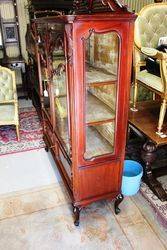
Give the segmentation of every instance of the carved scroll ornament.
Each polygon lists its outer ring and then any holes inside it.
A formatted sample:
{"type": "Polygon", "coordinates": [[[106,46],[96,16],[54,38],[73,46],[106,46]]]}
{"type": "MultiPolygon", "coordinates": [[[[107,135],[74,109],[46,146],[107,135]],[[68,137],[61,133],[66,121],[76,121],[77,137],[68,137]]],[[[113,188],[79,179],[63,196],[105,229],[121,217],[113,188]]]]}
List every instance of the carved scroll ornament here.
{"type": "Polygon", "coordinates": [[[121,0],[75,0],[74,3],[74,7],[76,10],[76,12],[81,12],[85,13],[89,12],[89,13],[93,12],[97,12],[112,11],[122,11],[127,10],[126,6],[123,4],[121,0]]]}

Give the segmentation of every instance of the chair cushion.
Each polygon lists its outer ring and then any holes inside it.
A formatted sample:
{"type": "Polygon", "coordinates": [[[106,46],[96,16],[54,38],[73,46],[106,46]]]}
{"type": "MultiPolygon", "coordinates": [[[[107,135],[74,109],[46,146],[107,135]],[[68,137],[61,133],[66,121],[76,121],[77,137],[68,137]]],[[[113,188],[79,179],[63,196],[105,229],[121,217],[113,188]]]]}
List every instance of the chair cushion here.
{"type": "Polygon", "coordinates": [[[140,47],[148,47],[155,48],[158,46],[158,42],[160,37],[166,36],[167,18],[167,3],[157,5],[155,4],[152,5],[148,5],[141,10],[137,19],[136,18],[135,27],[135,43],[140,47]]]}
{"type": "Polygon", "coordinates": [[[0,101],[8,100],[12,100],[14,98],[13,95],[13,87],[12,76],[9,72],[1,70],[0,71],[0,101]]]}
{"type": "Polygon", "coordinates": [[[142,70],[144,71],[140,71],[137,75],[137,80],[141,81],[141,82],[150,87],[160,92],[164,92],[163,84],[162,83],[161,78],[148,72],[147,70],[142,70]]]}
{"type": "Polygon", "coordinates": [[[14,105],[10,104],[2,104],[4,105],[0,105],[0,125],[6,125],[9,121],[13,121],[13,125],[14,123],[14,122],[16,119],[15,114],[14,105]]]}

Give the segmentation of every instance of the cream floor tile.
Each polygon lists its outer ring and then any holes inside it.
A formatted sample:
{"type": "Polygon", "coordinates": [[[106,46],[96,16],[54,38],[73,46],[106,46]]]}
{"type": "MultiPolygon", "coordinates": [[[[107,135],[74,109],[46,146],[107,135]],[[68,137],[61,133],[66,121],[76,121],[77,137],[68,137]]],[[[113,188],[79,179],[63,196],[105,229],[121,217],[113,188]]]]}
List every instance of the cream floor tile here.
{"type": "MultiPolygon", "coordinates": [[[[120,204],[121,212],[119,215],[115,215],[115,217],[117,221],[120,225],[125,234],[131,243],[133,248],[137,250],[162,250],[166,249],[166,247],[161,240],[156,234],[148,222],[143,216],[138,208],[134,203],[129,197],[125,197],[124,201],[120,204]]],[[[108,203],[111,207],[113,211],[113,207],[108,203]]]]}
{"type": "Polygon", "coordinates": [[[0,220],[21,215],[28,214],[38,211],[52,208],[65,204],[69,203],[70,200],[67,191],[62,183],[58,183],[56,184],[55,184],[39,188],[28,190],[17,192],[13,192],[7,195],[1,195],[0,198],[0,220]]]}
{"type": "Polygon", "coordinates": [[[0,195],[23,190],[28,189],[39,187],[52,184],[59,182],[61,178],[59,174],[54,161],[50,153],[51,152],[47,153],[44,149],[35,150],[7,155],[0,156],[0,174],[1,178],[0,185],[0,195]]]}

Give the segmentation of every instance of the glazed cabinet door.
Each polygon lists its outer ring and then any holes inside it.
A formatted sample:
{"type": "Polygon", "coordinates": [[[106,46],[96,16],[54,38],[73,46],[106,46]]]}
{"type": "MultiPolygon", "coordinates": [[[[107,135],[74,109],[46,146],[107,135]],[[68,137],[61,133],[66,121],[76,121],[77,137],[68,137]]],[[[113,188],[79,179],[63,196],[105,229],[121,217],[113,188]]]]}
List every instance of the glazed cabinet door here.
{"type": "Polygon", "coordinates": [[[84,157],[86,160],[90,160],[96,157],[104,156],[110,154],[114,154],[115,150],[115,127],[117,102],[118,78],[119,54],[119,38],[116,32],[99,33],[92,31],[87,39],[84,40],[85,58],[85,127],[86,140],[85,141],[85,150],[84,157]]]}
{"type": "Polygon", "coordinates": [[[130,26],[126,23],[121,24],[118,22],[95,22],[91,21],[81,26],[76,27],[75,40],[76,47],[75,50],[75,64],[76,71],[75,78],[77,93],[76,91],[77,107],[77,126],[79,137],[76,144],[77,144],[79,149],[77,157],[78,166],[89,165],[107,161],[113,161],[123,159],[123,156],[125,148],[125,143],[127,119],[128,101],[129,94],[130,72],[128,68],[130,64],[130,59],[128,49],[128,43],[131,44],[131,39],[128,39],[127,33],[130,26]]]}

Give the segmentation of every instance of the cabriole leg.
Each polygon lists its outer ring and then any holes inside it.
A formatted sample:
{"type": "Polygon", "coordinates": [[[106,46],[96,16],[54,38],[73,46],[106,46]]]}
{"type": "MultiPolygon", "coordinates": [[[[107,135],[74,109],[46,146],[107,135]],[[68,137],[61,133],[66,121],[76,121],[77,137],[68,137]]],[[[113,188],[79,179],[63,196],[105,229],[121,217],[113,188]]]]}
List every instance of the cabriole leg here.
{"type": "Polygon", "coordinates": [[[136,83],[134,84],[134,88],[133,101],[133,105],[131,109],[133,111],[138,111],[138,109],[136,107],[137,98],[138,92],[138,84],[136,83]]]}
{"type": "Polygon", "coordinates": [[[80,220],[79,222],[80,218],[80,214],[81,208],[74,206],[73,206],[74,220],[74,224],[75,226],[79,226],[80,220]]]}
{"type": "Polygon", "coordinates": [[[138,95],[138,85],[136,77],[137,79],[137,72],[141,71],[140,70],[140,66],[135,66],[133,71],[134,71],[133,79],[134,83],[134,88],[133,92],[134,90],[133,95],[133,104],[131,110],[135,112],[138,111],[137,107],[136,106],[138,95]]]}
{"type": "Polygon", "coordinates": [[[121,202],[123,201],[124,197],[122,194],[119,194],[116,198],[114,206],[115,210],[115,214],[121,213],[119,212],[121,211],[119,207],[118,207],[121,202]]]}

